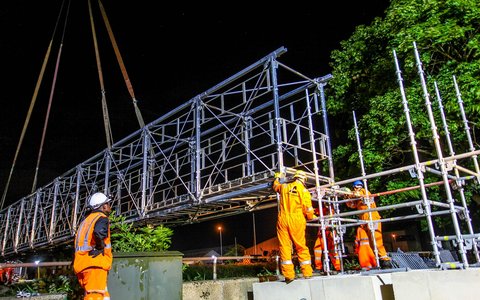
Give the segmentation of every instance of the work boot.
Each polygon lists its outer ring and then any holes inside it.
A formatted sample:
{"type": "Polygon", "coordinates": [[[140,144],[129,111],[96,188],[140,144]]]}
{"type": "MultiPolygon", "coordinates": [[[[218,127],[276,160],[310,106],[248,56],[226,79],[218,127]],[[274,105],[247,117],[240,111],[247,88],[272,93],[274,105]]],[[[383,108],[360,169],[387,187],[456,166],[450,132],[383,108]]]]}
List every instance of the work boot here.
{"type": "Polygon", "coordinates": [[[89,293],[85,295],[84,300],[103,300],[104,298],[105,297],[101,294],[97,293],[89,293]]]}
{"type": "Polygon", "coordinates": [[[393,268],[393,266],[390,260],[380,260],[380,265],[382,269],[389,269],[393,268]]]}
{"type": "Polygon", "coordinates": [[[294,278],[285,278],[285,283],[288,284],[294,281],[294,278]]]}

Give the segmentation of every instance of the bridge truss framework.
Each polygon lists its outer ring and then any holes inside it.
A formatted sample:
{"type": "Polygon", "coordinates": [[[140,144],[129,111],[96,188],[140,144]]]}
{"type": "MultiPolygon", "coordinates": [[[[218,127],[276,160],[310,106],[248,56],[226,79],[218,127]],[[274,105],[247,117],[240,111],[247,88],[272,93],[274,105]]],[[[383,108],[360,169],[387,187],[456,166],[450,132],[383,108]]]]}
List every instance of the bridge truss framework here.
{"type": "MultiPolygon", "coordinates": [[[[91,194],[101,191],[114,196],[113,208],[116,213],[126,217],[126,222],[173,225],[187,224],[276,206],[276,198],[270,187],[273,173],[285,166],[303,169],[312,174],[317,172],[322,161],[330,161],[328,136],[321,127],[326,124],[325,103],[323,89],[331,75],[312,80],[276,60],[287,50],[282,47],[203,93],[195,97],[91,158],[65,173],[53,181],[4,209],[0,213],[1,253],[5,256],[30,250],[56,246],[71,241],[79,223],[88,212],[87,200],[91,194]]],[[[329,177],[318,175],[323,183],[329,183],[329,177]]]]}

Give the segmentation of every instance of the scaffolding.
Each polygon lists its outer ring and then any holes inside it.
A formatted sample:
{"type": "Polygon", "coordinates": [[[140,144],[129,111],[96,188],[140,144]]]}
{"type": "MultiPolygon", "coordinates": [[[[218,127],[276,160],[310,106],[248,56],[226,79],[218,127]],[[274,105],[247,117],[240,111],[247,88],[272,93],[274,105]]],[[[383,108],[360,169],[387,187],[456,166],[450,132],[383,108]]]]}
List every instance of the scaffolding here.
{"type": "MultiPolygon", "coordinates": [[[[480,174],[478,165],[477,156],[480,152],[474,148],[458,85],[453,75],[453,83],[457,97],[457,101],[470,151],[462,154],[455,154],[446,119],[438,86],[434,82],[435,92],[449,153],[449,156],[444,156],[442,150],[425,77],[418,49],[414,42],[413,46],[417,68],[429,121],[437,159],[424,162],[420,162],[408,104],[399,62],[395,50],[393,52],[398,82],[414,160],[414,164],[373,174],[366,174],[364,166],[361,143],[355,113],[353,115],[361,170],[362,176],[318,186],[311,190],[320,206],[325,205],[333,205],[336,213],[329,216],[320,215],[320,222],[312,223],[307,225],[319,227],[324,240],[323,255],[325,272],[330,272],[328,252],[325,236],[325,229],[330,228],[335,229],[338,237],[335,243],[337,253],[342,253],[344,249],[342,237],[348,227],[357,226],[367,224],[374,237],[374,227],[375,223],[402,221],[422,218],[426,220],[436,268],[444,269],[461,268],[467,269],[471,266],[478,266],[480,262],[478,247],[480,239],[480,234],[474,232],[470,215],[464,191],[465,184],[470,180],[474,183],[480,183],[480,174]],[[371,195],[362,200],[368,205],[368,210],[342,212],[338,209],[342,204],[353,199],[340,200],[346,194],[352,194],[339,188],[343,184],[351,183],[357,180],[363,180],[364,186],[368,192],[367,179],[396,174],[402,172],[410,172],[411,176],[418,180],[419,185],[371,195]],[[421,199],[397,204],[371,208],[373,197],[406,191],[419,188],[421,192],[421,199]],[[377,220],[362,221],[351,217],[363,213],[369,213],[377,211],[393,210],[407,207],[417,208],[417,213],[377,220]],[[450,217],[453,228],[453,235],[437,236],[434,229],[434,220],[435,216],[450,217]],[[443,185],[445,193],[445,201],[434,201],[428,198],[427,187],[443,185]],[[460,262],[453,260],[453,256],[442,260],[442,242],[451,241],[457,251],[460,262]],[[441,177],[441,181],[426,184],[424,180],[426,171],[441,177]],[[459,162],[472,159],[473,171],[462,166],[459,162]],[[469,262],[466,251],[472,251],[475,262],[469,262]],[[460,201],[455,200],[453,194],[454,189],[459,194],[460,201]],[[462,232],[462,223],[468,232],[462,232]],[[439,208],[433,212],[432,207],[439,208]]],[[[375,238],[372,238],[375,257],[379,266],[379,258],[375,238]]],[[[394,257],[401,256],[400,261],[405,261],[405,257],[398,253],[389,255],[394,257]]]]}

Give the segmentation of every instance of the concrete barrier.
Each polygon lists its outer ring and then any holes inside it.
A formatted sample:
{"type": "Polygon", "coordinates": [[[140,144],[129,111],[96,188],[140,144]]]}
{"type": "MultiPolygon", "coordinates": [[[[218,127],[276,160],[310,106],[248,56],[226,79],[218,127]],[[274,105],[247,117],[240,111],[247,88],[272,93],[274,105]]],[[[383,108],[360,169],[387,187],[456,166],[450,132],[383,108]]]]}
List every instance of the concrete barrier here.
{"type": "Polygon", "coordinates": [[[390,274],[382,274],[374,276],[350,275],[320,276],[315,276],[310,279],[298,279],[288,284],[284,282],[274,282],[254,283],[253,288],[254,300],[294,299],[315,300],[349,300],[353,299],[358,300],[394,300],[393,295],[390,278],[390,274]]]}
{"type": "Polygon", "coordinates": [[[395,300],[450,300],[454,299],[471,300],[476,300],[480,299],[480,269],[476,268],[472,268],[467,270],[447,270],[443,271],[437,270],[418,270],[392,274],[392,278],[393,288],[395,296],[395,300]]]}
{"type": "Polygon", "coordinates": [[[411,270],[391,273],[324,276],[315,276],[310,279],[298,279],[288,284],[284,282],[266,282],[253,284],[253,295],[255,300],[293,299],[314,300],[408,300],[454,300],[458,299],[467,300],[480,300],[480,268],[466,270],[411,270]]]}

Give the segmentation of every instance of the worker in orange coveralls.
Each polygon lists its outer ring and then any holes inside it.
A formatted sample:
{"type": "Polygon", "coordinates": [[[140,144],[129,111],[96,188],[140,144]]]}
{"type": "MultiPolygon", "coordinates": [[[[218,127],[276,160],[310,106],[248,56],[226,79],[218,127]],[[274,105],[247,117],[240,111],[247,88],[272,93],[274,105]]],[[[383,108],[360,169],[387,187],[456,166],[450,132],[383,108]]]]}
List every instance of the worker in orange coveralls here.
{"type": "MultiPolygon", "coordinates": [[[[331,228],[325,229],[325,234],[327,241],[327,248],[329,253],[329,257],[336,271],[341,271],[341,265],[339,255],[336,251],[334,239],[334,235],[331,228]]],[[[322,271],[323,267],[322,256],[324,243],[323,240],[321,228],[318,231],[317,238],[315,242],[314,249],[314,258],[315,266],[316,270],[322,271]]],[[[332,215],[333,211],[325,206],[323,206],[322,213],[323,211],[323,216],[332,215]]],[[[315,207],[315,214],[319,215],[319,209],[315,207]]]]}
{"type": "MultiPolygon", "coordinates": [[[[377,266],[375,255],[372,249],[374,248],[372,235],[367,223],[360,225],[357,229],[357,233],[355,243],[355,251],[358,255],[359,261],[361,267],[368,270],[377,266]]],[[[379,257],[381,268],[392,268],[391,260],[387,255],[386,249],[383,244],[382,231],[381,222],[373,223],[374,231],[374,236],[379,257]]],[[[358,180],[353,183],[354,192],[349,197],[355,199],[346,203],[348,207],[360,210],[366,210],[369,208],[365,201],[367,193],[361,180],[358,180]]],[[[359,215],[360,220],[369,221],[370,219],[369,215],[371,214],[371,220],[375,221],[381,219],[380,215],[377,210],[370,213],[366,212],[359,215]]],[[[370,198],[370,208],[376,208],[376,205],[372,198],[370,198]]]]}
{"type": "Polygon", "coordinates": [[[273,185],[273,190],[280,194],[280,199],[277,223],[277,235],[279,242],[281,265],[281,271],[285,278],[285,282],[289,283],[294,280],[295,276],[294,266],[292,260],[292,241],[297,253],[300,266],[300,268],[304,278],[310,278],[313,272],[311,264],[311,258],[309,250],[306,244],[305,232],[306,230],[306,218],[309,220],[316,218],[312,205],[311,196],[305,185],[307,177],[304,171],[298,170],[294,175],[294,181],[287,183],[280,183],[279,178],[284,176],[280,173],[276,173],[273,185]]]}
{"type": "Polygon", "coordinates": [[[110,238],[110,232],[109,215],[111,212],[111,207],[109,203],[112,200],[103,193],[94,193],[89,200],[89,205],[93,210],[81,223],[78,229],[75,239],[75,254],[73,266],[80,284],[85,291],[85,295],[84,300],[110,300],[110,295],[107,289],[107,282],[108,272],[111,268],[113,259],[110,238]]]}

